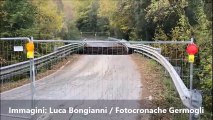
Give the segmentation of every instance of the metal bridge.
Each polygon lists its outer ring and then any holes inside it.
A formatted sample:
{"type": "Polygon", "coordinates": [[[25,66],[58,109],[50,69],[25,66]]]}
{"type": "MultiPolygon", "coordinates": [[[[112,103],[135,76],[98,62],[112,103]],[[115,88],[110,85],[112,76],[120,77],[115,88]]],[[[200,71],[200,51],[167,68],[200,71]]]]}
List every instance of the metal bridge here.
{"type": "Polygon", "coordinates": [[[80,40],[34,40],[31,38],[24,37],[22,38],[0,38],[1,41],[15,41],[13,40],[22,41],[32,41],[36,44],[37,43],[65,43],[65,45],[55,48],[53,52],[47,54],[30,60],[17,63],[1,67],[0,69],[1,73],[0,75],[2,86],[4,81],[19,75],[30,72],[31,78],[31,85],[32,99],[34,99],[34,94],[36,93],[35,88],[36,85],[35,80],[35,76],[38,70],[52,63],[56,63],[59,60],[65,58],[70,55],[74,53],[83,54],[107,54],[105,55],[114,54],[121,55],[135,53],[141,54],[157,62],[165,68],[171,78],[176,90],[177,91],[182,102],[187,108],[195,109],[201,107],[202,102],[202,98],[200,93],[197,89],[187,88],[182,79],[173,66],[167,58],[161,54],[161,49],[156,47],[150,46],[150,44],[184,44],[193,43],[193,39],[188,41],[128,41],[121,39],[112,38],[110,37],[106,40],[86,40],[88,39],[80,40]]]}

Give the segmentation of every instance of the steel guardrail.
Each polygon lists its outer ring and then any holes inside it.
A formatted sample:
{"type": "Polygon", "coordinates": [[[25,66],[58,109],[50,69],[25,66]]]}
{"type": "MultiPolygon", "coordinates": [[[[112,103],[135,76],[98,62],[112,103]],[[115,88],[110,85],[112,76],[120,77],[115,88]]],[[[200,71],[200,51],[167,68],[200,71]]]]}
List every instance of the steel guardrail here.
{"type": "Polygon", "coordinates": [[[156,40],[154,41],[129,41],[130,44],[187,44],[191,43],[191,40],[190,40],[184,41],[186,40],[179,41],[175,40],[171,41],[166,41],[156,40]]]}
{"type": "MultiPolygon", "coordinates": [[[[132,48],[135,49],[135,52],[139,52],[138,53],[146,55],[146,56],[151,58],[152,59],[156,60],[158,62],[167,70],[170,75],[170,77],[171,77],[176,89],[183,104],[188,108],[196,108],[190,104],[190,97],[191,93],[188,88],[187,88],[183,82],[183,81],[178,74],[174,68],[167,59],[163,56],[157,51],[150,48],[142,45],[143,46],[132,45],[131,49],[132,48]]],[[[196,101],[195,99],[194,101],[196,101]]]]}
{"type": "MultiPolygon", "coordinates": [[[[39,68],[47,64],[51,60],[56,60],[64,57],[71,53],[75,52],[78,49],[84,46],[84,43],[73,43],[57,48],[57,50],[53,52],[48,54],[34,59],[36,67],[37,68],[39,68]],[[40,65],[41,63],[42,65],[42,66],[40,65]]],[[[0,75],[1,80],[10,78],[12,77],[23,73],[29,71],[29,62],[31,61],[26,61],[22,62],[6,66],[2,67],[0,67],[1,74],[0,75]]]]}
{"type": "MultiPolygon", "coordinates": [[[[190,99],[191,99],[190,97],[193,92],[196,92],[197,95],[200,96],[202,95],[196,91],[198,90],[196,90],[190,91],[185,85],[180,77],[174,68],[168,60],[163,56],[159,53],[159,49],[146,45],[138,43],[130,44],[130,42],[123,40],[122,42],[128,46],[129,48],[134,49],[134,51],[140,54],[142,54],[156,61],[162,65],[168,72],[175,86],[175,88],[178,93],[181,100],[184,105],[188,108],[194,109],[197,108],[202,101],[202,100],[196,98],[192,98],[192,101],[196,104],[191,104],[190,99]]],[[[176,41],[174,42],[168,42],[165,44],[177,43],[176,41]]],[[[185,45],[187,43],[191,43],[189,41],[185,41],[185,45]]],[[[182,41],[181,44],[183,43],[182,41]]]]}

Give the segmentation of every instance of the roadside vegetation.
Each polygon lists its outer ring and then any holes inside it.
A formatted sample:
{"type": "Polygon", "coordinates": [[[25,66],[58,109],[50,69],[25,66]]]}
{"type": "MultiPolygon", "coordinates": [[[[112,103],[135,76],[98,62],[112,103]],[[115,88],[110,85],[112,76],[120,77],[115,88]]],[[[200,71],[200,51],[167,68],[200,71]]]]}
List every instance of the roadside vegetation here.
{"type": "MultiPolygon", "coordinates": [[[[151,101],[151,103],[148,102],[148,103],[147,107],[151,108],[155,108],[159,107],[163,109],[169,109],[170,107],[174,107],[178,109],[182,109],[185,108],[181,101],[173,83],[172,80],[168,74],[168,73],[160,64],[155,61],[148,58],[142,55],[136,53],[132,55],[132,57],[135,62],[136,63],[140,73],[141,73],[142,91],[142,100],[146,102],[145,103],[146,105],[147,101],[151,101]]],[[[152,120],[179,120],[185,120],[189,119],[189,114],[173,114],[168,113],[164,114],[154,114],[150,115],[149,119],[152,120]]],[[[211,114],[209,111],[205,111],[205,113],[201,115],[200,120],[208,120],[211,118],[211,114]]]]}

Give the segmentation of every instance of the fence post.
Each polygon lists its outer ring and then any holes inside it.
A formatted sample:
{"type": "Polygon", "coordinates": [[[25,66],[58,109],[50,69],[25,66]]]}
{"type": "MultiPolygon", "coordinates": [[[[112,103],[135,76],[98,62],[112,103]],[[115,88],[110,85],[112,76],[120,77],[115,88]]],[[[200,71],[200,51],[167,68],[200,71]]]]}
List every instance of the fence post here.
{"type": "MultiPolygon", "coordinates": [[[[34,101],[35,97],[34,99],[35,95],[35,68],[34,57],[32,58],[30,58],[30,73],[31,87],[31,107],[34,108],[35,106],[34,105],[34,101]]],[[[30,41],[34,42],[33,41],[33,37],[31,37],[30,41]]]]}
{"type": "MultiPolygon", "coordinates": [[[[201,97],[201,95],[195,91],[193,89],[193,62],[190,62],[190,105],[193,106],[193,96],[196,96],[199,97],[197,96],[201,97]],[[193,93],[195,92],[198,94],[193,93]]],[[[196,120],[200,117],[198,116],[196,117],[194,113],[190,113],[189,120],[196,120]]],[[[192,36],[191,41],[191,43],[194,43],[194,39],[192,36]]],[[[201,103],[200,105],[202,105],[201,103]]],[[[190,109],[192,109],[191,107],[190,109]]]]}

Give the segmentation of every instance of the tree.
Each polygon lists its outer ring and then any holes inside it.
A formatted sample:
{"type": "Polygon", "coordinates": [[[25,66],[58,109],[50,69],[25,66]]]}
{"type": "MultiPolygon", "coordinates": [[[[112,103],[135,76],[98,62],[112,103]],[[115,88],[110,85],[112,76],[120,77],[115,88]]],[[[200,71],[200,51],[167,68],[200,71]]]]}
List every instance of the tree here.
{"type": "Polygon", "coordinates": [[[18,36],[25,36],[26,34],[30,35],[33,31],[32,29],[34,25],[36,13],[36,8],[26,0],[7,0],[1,3],[1,29],[0,27],[2,37],[6,37],[13,36],[13,37],[18,36]]]}
{"type": "Polygon", "coordinates": [[[98,15],[98,11],[100,7],[99,6],[99,1],[97,0],[93,0],[95,1],[91,2],[91,5],[84,9],[80,12],[80,15],[76,22],[77,27],[80,31],[85,32],[107,32],[109,29],[109,20],[108,18],[104,16],[100,16],[98,15]]]}
{"type": "Polygon", "coordinates": [[[37,10],[35,25],[36,32],[34,34],[35,38],[40,39],[50,39],[55,38],[58,33],[62,30],[63,24],[63,14],[59,11],[57,10],[57,6],[52,2],[54,1],[48,0],[44,0],[46,1],[41,0],[32,1],[34,2],[32,3],[36,6],[37,10]]]}

